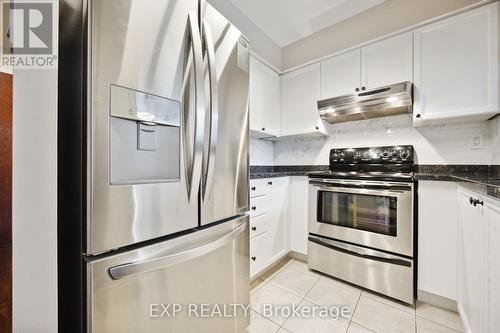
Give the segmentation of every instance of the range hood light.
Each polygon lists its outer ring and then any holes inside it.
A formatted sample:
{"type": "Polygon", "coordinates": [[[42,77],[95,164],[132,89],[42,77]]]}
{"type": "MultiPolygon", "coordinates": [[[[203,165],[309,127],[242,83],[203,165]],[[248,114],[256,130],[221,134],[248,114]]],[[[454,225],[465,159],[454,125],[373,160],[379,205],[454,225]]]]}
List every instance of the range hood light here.
{"type": "Polygon", "coordinates": [[[386,100],[386,102],[390,103],[395,102],[399,100],[399,98],[395,96],[390,96],[392,97],[388,97],[386,100]]]}

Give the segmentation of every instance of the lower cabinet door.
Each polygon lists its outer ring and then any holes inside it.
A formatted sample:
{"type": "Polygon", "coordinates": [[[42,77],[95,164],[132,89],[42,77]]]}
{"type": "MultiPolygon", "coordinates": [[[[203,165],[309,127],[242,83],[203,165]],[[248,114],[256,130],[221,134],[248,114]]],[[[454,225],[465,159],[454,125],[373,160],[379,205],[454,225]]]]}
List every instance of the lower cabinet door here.
{"type": "Polygon", "coordinates": [[[489,329],[489,333],[500,332],[500,253],[500,202],[491,200],[487,201],[485,199],[485,217],[488,223],[489,247],[489,253],[488,257],[489,261],[489,329]]]}
{"type": "Polygon", "coordinates": [[[250,240],[250,277],[253,278],[265,269],[270,264],[269,237],[268,231],[262,234],[255,237],[250,240]]]}
{"type": "Polygon", "coordinates": [[[466,332],[487,332],[484,328],[487,311],[485,301],[487,293],[487,285],[488,285],[486,265],[486,235],[485,222],[483,218],[482,205],[474,205],[470,203],[475,199],[480,199],[478,194],[460,189],[459,189],[458,200],[460,220],[459,241],[459,250],[458,309],[464,325],[466,332]]]}

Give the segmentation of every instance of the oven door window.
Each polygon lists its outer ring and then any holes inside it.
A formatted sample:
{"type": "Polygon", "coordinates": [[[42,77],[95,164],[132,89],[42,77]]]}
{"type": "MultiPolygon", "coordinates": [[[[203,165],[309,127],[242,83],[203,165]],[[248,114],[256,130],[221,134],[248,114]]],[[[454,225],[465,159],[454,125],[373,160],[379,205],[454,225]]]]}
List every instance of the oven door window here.
{"type": "Polygon", "coordinates": [[[397,198],[386,196],[367,195],[337,192],[322,191],[318,191],[317,221],[324,223],[386,235],[393,236],[397,236],[397,198]]]}

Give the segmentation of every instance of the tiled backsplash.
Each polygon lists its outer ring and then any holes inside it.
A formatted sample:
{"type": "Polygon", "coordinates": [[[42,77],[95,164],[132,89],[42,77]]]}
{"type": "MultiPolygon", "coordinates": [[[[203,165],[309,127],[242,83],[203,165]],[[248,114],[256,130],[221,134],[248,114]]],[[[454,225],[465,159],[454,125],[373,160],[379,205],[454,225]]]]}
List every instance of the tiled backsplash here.
{"type": "Polygon", "coordinates": [[[490,121],[430,126],[415,128],[410,116],[402,115],[389,117],[337,124],[327,126],[330,136],[305,138],[285,138],[279,139],[274,143],[267,141],[255,139],[251,139],[251,165],[321,165],[328,164],[328,153],[331,148],[374,146],[405,144],[410,144],[414,146],[417,154],[417,164],[500,164],[500,117],[490,121]],[[484,139],[484,149],[470,149],[471,135],[482,134],[484,139]],[[272,159],[274,163],[270,163],[272,159]]]}

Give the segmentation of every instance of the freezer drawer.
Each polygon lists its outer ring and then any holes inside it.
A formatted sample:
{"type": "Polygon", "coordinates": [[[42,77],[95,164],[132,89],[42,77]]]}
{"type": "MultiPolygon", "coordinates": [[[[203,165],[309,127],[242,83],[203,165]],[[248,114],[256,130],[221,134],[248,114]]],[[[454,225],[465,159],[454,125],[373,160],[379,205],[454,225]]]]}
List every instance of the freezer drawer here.
{"type": "Polygon", "coordinates": [[[192,333],[201,332],[222,332],[235,333],[244,332],[249,323],[250,316],[239,306],[233,304],[241,304],[248,307],[250,294],[249,263],[249,242],[248,217],[244,216],[191,234],[87,264],[88,288],[88,332],[108,333],[119,332],[180,332],[192,333]],[[211,313],[217,305],[221,311],[225,305],[226,313],[237,315],[228,317],[218,316],[207,318],[202,317],[201,304],[208,304],[211,313]],[[175,305],[179,311],[173,315],[175,305]],[[169,314],[163,312],[168,306],[169,314]]]}
{"type": "Polygon", "coordinates": [[[308,249],[308,264],[309,268],[349,282],[410,304],[414,303],[414,278],[413,260],[389,254],[315,236],[309,236],[308,249]]]}

